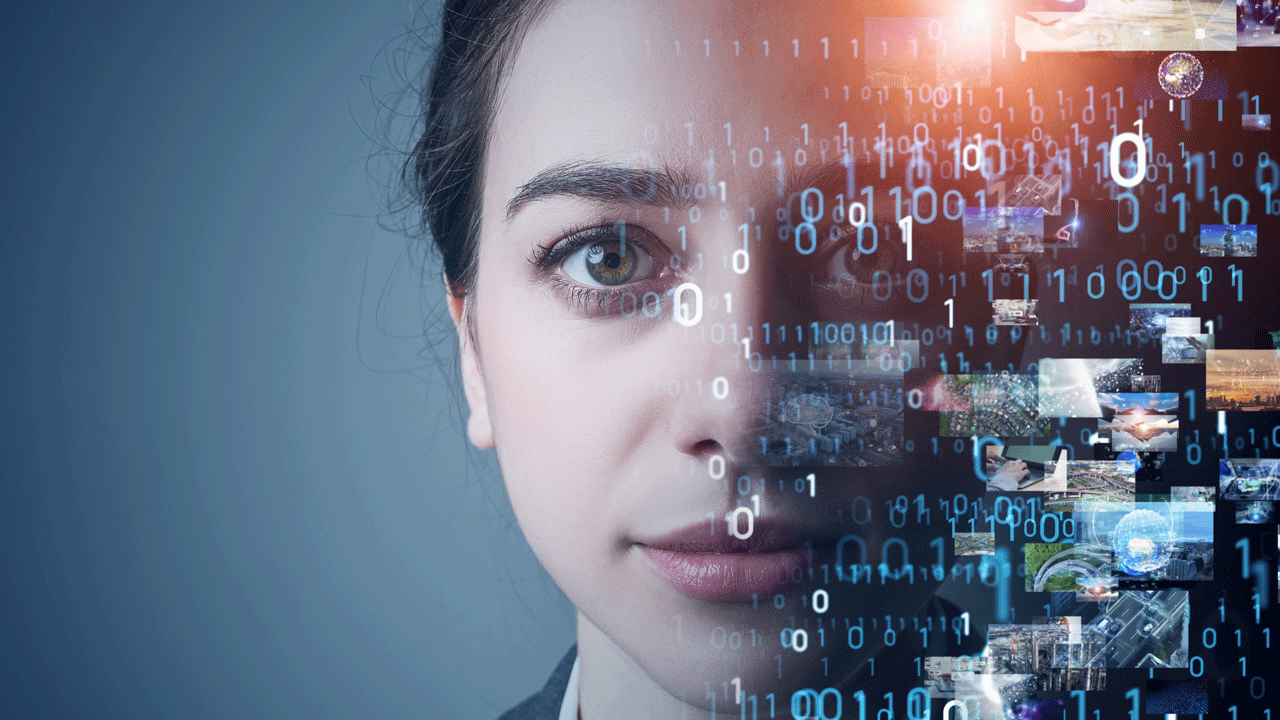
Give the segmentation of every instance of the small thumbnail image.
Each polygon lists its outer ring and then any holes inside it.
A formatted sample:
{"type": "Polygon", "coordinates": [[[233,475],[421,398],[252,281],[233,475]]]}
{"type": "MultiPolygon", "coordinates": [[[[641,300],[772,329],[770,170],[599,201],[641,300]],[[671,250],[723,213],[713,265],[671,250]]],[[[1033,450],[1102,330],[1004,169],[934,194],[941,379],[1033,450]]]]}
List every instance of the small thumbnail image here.
{"type": "Polygon", "coordinates": [[[1064,491],[1066,487],[1068,449],[1060,445],[1009,446],[985,444],[984,470],[987,481],[987,492],[1007,492],[1023,490],[1037,492],[1064,491]]]}
{"type": "Polygon", "coordinates": [[[1061,174],[1048,174],[1044,176],[1021,175],[988,184],[988,193],[1004,191],[998,203],[1002,207],[1017,207],[1042,208],[1045,215],[1054,216],[1061,214],[1063,178],[1061,174]]]}
{"type": "MultiPolygon", "coordinates": [[[[1106,666],[1106,633],[1092,633],[1086,638],[1084,623],[1072,623],[1064,618],[1053,618],[1046,624],[1024,625],[989,625],[987,655],[992,666],[986,679],[1025,678],[1013,686],[998,686],[988,682],[989,691],[978,689],[978,695],[996,699],[996,708],[985,708],[982,716],[975,713],[972,717],[1059,718],[1063,712],[1063,704],[1042,705],[1046,700],[1032,699],[1036,694],[1056,690],[1097,690],[1103,686],[1106,666]],[[1015,704],[1021,709],[1000,711],[1003,703],[1015,704]]],[[[967,699],[970,688],[964,688],[957,681],[956,696],[967,699]]]]}
{"type": "Polygon", "coordinates": [[[1275,501],[1236,501],[1235,523],[1240,524],[1271,524],[1276,522],[1275,507],[1275,501]]]}
{"type": "Polygon", "coordinates": [[[1227,501],[1274,501],[1280,498],[1280,477],[1277,477],[1277,470],[1280,460],[1264,458],[1232,458],[1219,460],[1220,473],[1218,498],[1227,501]]]}
{"type": "Polygon", "coordinates": [[[992,324],[999,326],[1031,326],[1039,324],[1036,310],[1038,301],[1034,299],[1026,300],[1000,299],[992,301],[992,309],[993,315],[992,324]]]}
{"type": "Polygon", "coordinates": [[[1077,563],[1063,562],[1074,557],[1074,543],[1024,543],[1024,556],[1026,572],[1024,589],[1029,592],[1079,592],[1082,575],[1081,566],[1077,563]]]}
{"type": "Polygon", "coordinates": [[[1136,393],[1140,392],[1144,393],[1149,392],[1160,392],[1161,386],[1161,379],[1159,375],[1135,375],[1132,379],[1130,390],[1136,393]]]}
{"type": "Polygon", "coordinates": [[[1041,253],[1044,248],[1044,209],[1039,207],[966,207],[964,214],[963,226],[964,238],[963,244],[965,252],[983,252],[1015,254],[1041,253]]]}
{"type": "Polygon", "coordinates": [[[972,409],[972,375],[938,374],[922,379],[916,387],[909,390],[911,408],[931,412],[966,412],[972,409]],[[921,407],[915,408],[915,393],[918,389],[921,407]]]}
{"type": "Polygon", "coordinates": [[[1162,339],[1161,352],[1162,362],[1168,364],[1205,364],[1207,357],[1207,352],[1214,348],[1214,336],[1210,334],[1174,335],[1166,334],[1162,339]]]}
{"type": "Polygon", "coordinates": [[[1038,366],[1040,413],[1047,417],[1102,417],[1102,412],[1098,400],[1098,393],[1138,391],[1134,386],[1136,377],[1155,377],[1158,391],[1158,376],[1144,376],[1142,360],[1138,358],[1042,358],[1038,366]]]}
{"type": "Polygon", "coordinates": [[[1083,500],[1095,502],[1132,502],[1135,495],[1135,468],[1133,464],[1106,460],[1069,460],[1068,465],[1068,492],[1076,494],[1075,500],[1083,500]]]}
{"type": "Polygon", "coordinates": [[[753,434],[759,437],[759,447],[764,464],[773,467],[819,466],[858,467],[899,465],[902,461],[901,448],[903,433],[902,375],[850,372],[837,365],[834,370],[782,373],[766,381],[754,391],[769,398],[769,404],[758,414],[753,434]]]}
{"type": "Polygon", "coordinates": [[[996,263],[993,269],[995,273],[1007,273],[1017,275],[1024,275],[1032,272],[1032,268],[1027,255],[1022,253],[1000,253],[996,255],[996,263]]]}
{"type": "Polygon", "coordinates": [[[1257,257],[1257,225],[1200,225],[1200,255],[1211,257],[1257,257]]]}
{"type": "Polygon", "coordinates": [[[1251,411],[1280,411],[1280,355],[1273,350],[1212,349],[1208,351],[1206,362],[1206,410],[1251,411]]]}
{"type": "Polygon", "coordinates": [[[1227,21],[1228,13],[1216,11],[1217,5],[1205,10],[1194,6],[1202,3],[1131,2],[1127,3],[1100,3],[1077,0],[1066,2],[1059,0],[1026,0],[1018,5],[1020,11],[1014,19],[1014,39],[1020,49],[1027,52],[1074,52],[1107,51],[1132,52],[1181,50],[1236,50],[1237,33],[1227,21]]]}
{"type": "Polygon", "coordinates": [[[995,538],[994,533],[987,532],[981,533],[966,533],[958,532],[953,535],[954,543],[954,552],[955,556],[976,555],[994,555],[995,547],[995,538]]]}
{"type": "Polygon", "coordinates": [[[1176,415],[1148,415],[1144,416],[1117,416],[1110,420],[1098,420],[1098,431],[1100,442],[1109,442],[1113,450],[1120,451],[1127,450],[1149,452],[1168,452],[1177,450],[1178,430],[1179,422],[1176,415]]]}
{"type": "Polygon", "coordinates": [[[1118,590],[1118,578],[1112,577],[1101,577],[1096,575],[1081,581],[1081,590],[1077,592],[1075,597],[1077,601],[1088,602],[1101,602],[1118,599],[1119,595],[1118,590]]]}
{"type": "Polygon", "coordinates": [[[1103,419],[1109,420],[1118,417],[1144,417],[1168,415],[1175,415],[1179,404],[1179,393],[1163,393],[1099,393],[1098,399],[1103,419]]]}
{"type": "Polygon", "coordinates": [[[1190,303],[1130,303],[1129,331],[1146,334],[1143,336],[1152,339],[1160,337],[1165,333],[1168,317],[1191,317],[1190,303]]]}
{"type": "Polygon", "coordinates": [[[1166,336],[1179,336],[1196,335],[1201,333],[1200,324],[1200,318],[1196,317],[1169,317],[1166,321],[1166,336]]]}
{"type": "Polygon", "coordinates": [[[1046,248],[1076,248],[1088,246],[1099,247],[1115,246],[1118,242],[1118,201],[1097,200],[1068,197],[1063,199],[1059,213],[1050,213],[1046,211],[1045,222],[1044,244],[1046,248]]]}
{"type": "Polygon", "coordinates": [[[1275,45],[1277,41],[1274,25],[1267,24],[1268,19],[1274,22],[1275,16],[1270,13],[1264,0],[1237,0],[1236,7],[1236,15],[1237,47],[1262,46],[1275,45]]]}
{"type": "Polygon", "coordinates": [[[988,658],[981,656],[931,656],[924,659],[924,679],[923,684],[933,698],[950,698],[955,696],[955,686],[958,678],[970,678],[977,674],[986,674],[988,670],[988,658]]]}
{"type": "Polygon", "coordinates": [[[1087,502],[1096,503],[1132,503],[1135,496],[1135,469],[1131,463],[1121,463],[1114,461],[1069,460],[1067,464],[1067,490],[1063,492],[1047,493],[1042,501],[1045,513],[1074,511],[1077,503],[1087,502]]]}
{"type": "Polygon", "coordinates": [[[1244,114],[1242,117],[1242,129],[1248,131],[1271,131],[1271,114],[1244,114]]]}
{"type": "Polygon", "coordinates": [[[1017,373],[963,375],[971,385],[972,403],[968,411],[940,412],[940,436],[945,437],[1015,437],[1046,436],[1049,432],[1049,420],[1040,416],[1037,388],[1039,376],[1017,373]]]}
{"type": "Polygon", "coordinates": [[[1169,488],[1172,502],[1202,503],[1213,504],[1216,500],[1217,492],[1217,488],[1212,486],[1173,486],[1169,488]]]}
{"type": "Polygon", "coordinates": [[[1214,573],[1214,507],[1203,503],[1139,502],[1124,503],[1082,502],[1075,507],[1074,518],[1077,524],[1075,542],[1076,553],[1092,557],[1097,570],[1093,575],[1110,575],[1121,579],[1120,587],[1137,582],[1178,583],[1212,580],[1214,573]]]}

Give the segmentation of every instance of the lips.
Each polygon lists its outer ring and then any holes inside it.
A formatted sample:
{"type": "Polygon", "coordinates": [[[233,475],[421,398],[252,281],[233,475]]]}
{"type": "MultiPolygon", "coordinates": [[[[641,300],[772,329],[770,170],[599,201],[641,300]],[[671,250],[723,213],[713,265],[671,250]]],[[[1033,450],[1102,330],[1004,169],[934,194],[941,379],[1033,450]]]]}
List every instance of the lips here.
{"type": "Polygon", "coordinates": [[[784,591],[799,584],[810,576],[814,550],[805,544],[810,538],[794,527],[757,517],[750,539],[742,540],[728,534],[724,523],[699,523],[665,535],[639,542],[636,546],[658,576],[684,595],[701,600],[720,602],[742,602],[784,591]]]}

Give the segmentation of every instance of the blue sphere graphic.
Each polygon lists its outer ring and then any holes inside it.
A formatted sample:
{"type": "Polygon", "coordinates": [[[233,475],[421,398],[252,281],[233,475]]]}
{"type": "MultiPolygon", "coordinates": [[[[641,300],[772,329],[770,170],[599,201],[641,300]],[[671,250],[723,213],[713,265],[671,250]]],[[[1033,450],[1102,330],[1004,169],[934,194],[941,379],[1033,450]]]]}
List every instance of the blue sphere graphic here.
{"type": "Polygon", "coordinates": [[[1172,537],[1170,523],[1159,514],[1151,510],[1141,509],[1126,514],[1117,524],[1111,535],[1112,547],[1122,570],[1131,575],[1145,574],[1163,567],[1169,560],[1172,549],[1172,537]]]}

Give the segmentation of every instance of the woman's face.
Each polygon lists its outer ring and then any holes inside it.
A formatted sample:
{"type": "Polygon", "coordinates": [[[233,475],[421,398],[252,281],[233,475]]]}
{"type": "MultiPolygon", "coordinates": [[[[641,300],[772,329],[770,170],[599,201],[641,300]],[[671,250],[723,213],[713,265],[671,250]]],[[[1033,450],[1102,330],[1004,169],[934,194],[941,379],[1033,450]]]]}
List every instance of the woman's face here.
{"type": "MultiPolygon", "coordinates": [[[[917,566],[935,562],[928,535],[889,528],[887,504],[922,491],[925,479],[902,471],[900,375],[854,372],[863,362],[862,333],[885,320],[946,322],[942,306],[909,312],[899,285],[885,302],[872,297],[867,284],[876,269],[903,276],[901,235],[879,223],[877,253],[860,254],[834,206],[849,204],[853,179],[841,161],[840,142],[877,134],[845,101],[846,86],[864,85],[847,47],[862,21],[814,4],[751,11],[734,2],[566,0],[555,4],[530,30],[505,77],[489,141],[477,281],[466,300],[471,327],[461,327],[472,441],[495,448],[517,517],[534,551],[579,611],[585,668],[599,647],[615,649],[672,696],[705,706],[706,689],[738,676],[749,693],[809,685],[828,655],[833,674],[853,671],[877,644],[870,619],[913,612],[935,587],[929,581],[836,583],[832,548],[847,533],[858,534],[873,567],[893,533],[904,539],[917,566]],[[825,626],[824,650],[807,652],[780,649],[782,628],[807,627],[812,646],[825,626]],[[813,344],[812,324],[852,324],[857,341],[813,344]],[[846,442],[845,460],[817,460],[819,443],[839,435],[846,442]],[[689,308],[678,323],[671,292],[685,282],[701,289],[701,318],[692,289],[680,295],[689,308]],[[858,652],[848,648],[846,621],[867,623],[866,642],[858,652]],[[794,237],[806,188],[805,213],[814,218],[813,236],[794,237]],[[850,401],[830,410],[836,425],[822,426],[830,399],[843,393],[850,401]],[[790,463],[810,437],[817,449],[808,462],[790,463]],[[814,593],[824,587],[829,608],[821,616],[812,610],[814,593]],[[857,412],[872,399],[881,394],[890,407],[857,412]],[[808,423],[783,421],[787,413],[814,413],[808,423]],[[733,537],[725,516],[737,509],[736,530],[748,540],[733,537]],[[854,462],[848,444],[860,442],[865,451],[854,462]],[[822,361],[810,372],[809,352],[822,361]],[[873,519],[855,526],[854,513],[873,519]]],[[[848,541],[842,563],[862,563],[855,541],[848,541]]],[[[916,238],[916,261],[938,251],[916,238]]]]}

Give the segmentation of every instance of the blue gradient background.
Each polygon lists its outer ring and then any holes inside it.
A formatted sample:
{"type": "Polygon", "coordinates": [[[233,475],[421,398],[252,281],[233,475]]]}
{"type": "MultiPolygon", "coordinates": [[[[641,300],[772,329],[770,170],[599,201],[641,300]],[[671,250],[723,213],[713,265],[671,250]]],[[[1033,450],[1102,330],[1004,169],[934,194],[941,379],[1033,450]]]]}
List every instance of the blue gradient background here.
{"type": "Polygon", "coordinates": [[[0,30],[4,139],[0,235],[3,239],[3,450],[0,454],[0,717],[406,717],[491,718],[538,687],[572,640],[573,610],[538,566],[513,520],[491,456],[466,452],[450,379],[425,349],[422,328],[442,294],[405,260],[405,238],[378,228],[388,164],[368,161],[378,150],[378,99],[398,90],[405,28],[425,22],[403,3],[231,2],[173,7],[163,3],[9,8],[0,30]]]}

